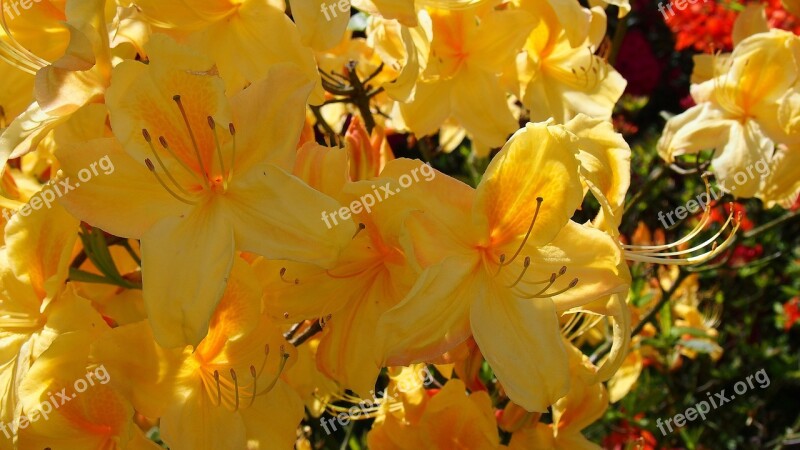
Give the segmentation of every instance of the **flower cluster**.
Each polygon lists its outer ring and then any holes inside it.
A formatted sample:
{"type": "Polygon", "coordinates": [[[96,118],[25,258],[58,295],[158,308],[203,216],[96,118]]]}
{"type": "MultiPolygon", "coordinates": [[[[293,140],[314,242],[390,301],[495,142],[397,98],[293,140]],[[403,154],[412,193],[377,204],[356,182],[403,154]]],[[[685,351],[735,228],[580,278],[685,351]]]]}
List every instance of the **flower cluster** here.
{"type": "MultiPolygon", "coordinates": [[[[605,381],[642,348],[630,335],[645,306],[630,304],[631,265],[695,265],[714,260],[735,241],[742,217],[731,209],[711,238],[693,247],[688,244],[714,224],[707,208],[694,230],[674,243],[624,244],[620,232],[631,173],[631,149],[610,120],[627,82],[608,62],[606,2],[622,17],[631,9],[625,0],[608,0],[586,9],[576,0],[353,0],[359,14],[323,15],[325,1],[220,0],[208,1],[39,0],[2,27],[0,72],[7,86],[0,94],[0,205],[4,208],[0,258],[0,331],[3,340],[0,421],[12,424],[86,372],[102,366],[110,382],[92,386],[45,419],[22,426],[0,448],[157,449],[301,448],[310,444],[300,424],[310,416],[346,411],[340,404],[373,397],[369,407],[358,407],[353,419],[375,418],[367,439],[371,448],[592,448],[581,431],[602,416],[610,401],[605,381]],[[427,158],[466,149],[467,157],[491,159],[470,185],[421,160],[401,157],[411,146],[427,158]],[[584,354],[586,342],[606,347],[602,360],[584,354]],[[425,369],[430,382],[409,388],[406,380],[425,369]],[[374,397],[387,372],[392,396],[374,397]],[[54,185],[70,187],[41,208],[54,185]]],[[[714,172],[720,180],[762,158],[770,167],[769,177],[748,179],[735,194],[789,206],[798,195],[798,37],[759,25],[741,27],[733,54],[697,59],[694,107],[669,121],[658,150],[665,160],[715,147],[714,172]]],[[[692,284],[683,284],[676,325],[708,333],[702,343],[718,352],[712,323],[700,316],[692,284]]],[[[685,338],[682,353],[694,358],[697,343],[685,338]]]]}

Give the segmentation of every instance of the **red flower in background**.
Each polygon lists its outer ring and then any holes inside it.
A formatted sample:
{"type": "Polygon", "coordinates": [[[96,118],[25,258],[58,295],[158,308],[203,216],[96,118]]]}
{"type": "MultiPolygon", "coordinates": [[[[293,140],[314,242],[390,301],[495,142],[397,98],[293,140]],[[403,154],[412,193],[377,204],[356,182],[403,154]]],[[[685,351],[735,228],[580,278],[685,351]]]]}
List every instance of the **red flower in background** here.
{"type": "MultiPolygon", "coordinates": [[[[698,51],[708,53],[719,50],[728,52],[733,49],[732,32],[734,23],[743,4],[733,1],[724,1],[711,0],[688,5],[685,9],[681,10],[672,5],[672,11],[676,14],[672,15],[667,12],[666,23],[676,36],[675,49],[679,51],[691,47],[698,51]]],[[[761,0],[766,6],[766,14],[770,27],[784,29],[800,35],[800,19],[788,13],[782,6],[780,0],[761,0]]]]}
{"type": "Polygon", "coordinates": [[[750,231],[753,227],[753,222],[748,219],[746,210],[743,204],[736,202],[726,202],[721,205],[719,204],[720,202],[715,201],[709,205],[710,210],[710,220],[709,225],[713,223],[723,224],[727,221],[732,209],[734,213],[734,220],[741,218],[741,225],[740,229],[743,231],[750,231]]]}
{"type": "Polygon", "coordinates": [[[736,267],[741,266],[758,258],[763,255],[763,246],[759,243],[754,246],[738,245],[734,248],[733,253],[728,263],[731,266],[736,267]]]}
{"type": "MultiPolygon", "coordinates": [[[[625,420],[621,420],[619,424],[603,441],[603,448],[611,450],[621,450],[631,448],[637,450],[656,450],[657,442],[653,434],[630,423],[625,420]],[[633,447],[628,446],[633,443],[633,447]]],[[[637,414],[634,418],[638,420],[643,418],[645,414],[637,414]]]]}
{"type": "Polygon", "coordinates": [[[785,316],[784,330],[787,331],[800,319],[800,297],[794,297],[783,305],[785,316]]]}

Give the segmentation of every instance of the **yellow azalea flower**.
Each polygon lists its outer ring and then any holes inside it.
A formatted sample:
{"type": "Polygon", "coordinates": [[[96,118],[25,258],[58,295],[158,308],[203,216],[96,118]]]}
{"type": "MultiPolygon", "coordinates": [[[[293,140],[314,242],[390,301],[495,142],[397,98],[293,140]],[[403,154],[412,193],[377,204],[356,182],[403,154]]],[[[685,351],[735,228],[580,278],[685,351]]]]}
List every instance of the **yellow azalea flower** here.
{"type": "Polygon", "coordinates": [[[797,81],[800,61],[800,37],[777,29],[755,34],[739,42],[728,60],[727,67],[720,71],[716,64],[712,66],[717,70],[714,77],[691,88],[698,104],[668,121],[658,145],[659,155],[668,162],[674,162],[679,155],[693,154],[705,149],[714,148],[713,171],[717,179],[732,193],[738,197],[759,197],[769,202],[782,199],[797,186],[791,176],[784,174],[777,177],[764,172],[778,167],[777,163],[786,168],[796,152],[784,149],[774,152],[776,144],[797,144],[798,137],[784,131],[780,126],[786,120],[779,120],[779,110],[781,99],[797,81]],[[770,180],[788,183],[779,187],[769,184],[770,180]],[[776,68],[765,75],[764,67],[776,68]]]}
{"type": "Polygon", "coordinates": [[[532,0],[522,0],[519,5],[535,17],[536,25],[525,45],[526,56],[518,58],[518,69],[522,91],[521,100],[530,111],[530,117],[535,121],[542,121],[552,117],[559,123],[564,123],[580,112],[592,117],[609,119],[614,106],[623,92],[627,82],[603,58],[595,54],[605,36],[606,28],[606,17],[601,8],[591,9],[591,21],[587,36],[577,45],[570,43],[568,29],[575,26],[575,22],[559,20],[557,13],[547,2],[532,0]]]}
{"type": "Polygon", "coordinates": [[[338,209],[337,202],[320,194],[284,171],[291,167],[304,118],[304,103],[311,84],[292,66],[275,67],[266,77],[227,100],[221,79],[206,72],[212,64],[164,38],[151,40],[152,63],[124,62],[114,69],[115,84],[108,90],[107,99],[115,138],[99,139],[59,149],[57,154],[66,178],[78,179],[80,171],[104,156],[110,159],[117,169],[111,174],[96,177],[60,199],[75,216],[117,236],[141,239],[144,295],[149,319],[159,342],[169,348],[190,344],[195,345],[205,336],[210,317],[225,288],[225,281],[237,249],[254,252],[272,258],[298,260],[327,265],[337,257],[340,242],[350,238],[355,227],[346,225],[328,231],[318,219],[321,211],[338,209]],[[191,73],[165,64],[176,59],[195,70],[191,73]],[[173,271],[189,263],[197,270],[173,271]]]}
{"type": "MultiPolygon", "coordinates": [[[[487,392],[481,391],[466,395],[466,388],[461,380],[453,379],[446,383],[442,389],[430,399],[425,392],[411,391],[416,398],[410,402],[407,400],[408,394],[403,395],[402,407],[391,407],[399,403],[387,402],[367,437],[369,447],[377,450],[424,449],[501,449],[491,400],[487,392]]],[[[394,384],[390,383],[389,392],[394,384]]]]}
{"type": "MultiPolygon", "coordinates": [[[[378,328],[388,364],[401,364],[433,358],[466,339],[471,332],[511,400],[530,411],[543,411],[566,393],[568,387],[566,351],[562,341],[558,317],[560,313],[627,289],[625,278],[620,272],[621,250],[611,237],[599,230],[572,222],[570,218],[582,201],[582,189],[574,135],[557,125],[530,123],[514,135],[490,164],[476,191],[450,184],[448,191],[434,192],[427,188],[417,195],[423,204],[405,220],[407,251],[425,271],[407,297],[382,317],[378,328]]],[[[383,175],[389,177],[395,164],[388,163],[383,175]]]]}
{"type": "Polygon", "coordinates": [[[596,380],[595,374],[597,370],[577,348],[568,345],[570,365],[570,389],[566,396],[557,401],[552,407],[552,424],[537,423],[533,426],[513,433],[508,449],[511,450],[600,450],[600,447],[583,437],[580,431],[602,417],[608,405],[608,394],[604,386],[596,380]]]}
{"type": "Polygon", "coordinates": [[[157,345],[147,321],[119,327],[100,338],[93,346],[92,361],[105,366],[116,387],[131,401],[137,410],[151,417],[161,417],[161,436],[172,449],[210,450],[247,448],[248,443],[259,448],[289,448],[295,439],[295,430],[303,415],[303,404],[299,397],[280,376],[287,364],[293,364],[297,357],[296,349],[285,341],[280,331],[263,312],[262,297],[263,293],[250,266],[237,256],[226,292],[214,313],[208,335],[195,347],[188,346],[183,349],[165,350],[157,345]],[[130,358],[131,353],[139,356],[134,359],[130,358]]]}
{"type": "MultiPolygon", "coordinates": [[[[262,260],[255,265],[265,283],[270,311],[279,319],[293,323],[328,316],[316,355],[317,368],[341,385],[363,396],[373,387],[382,367],[374,362],[375,343],[373,338],[380,316],[400,301],[414,282],[416,274],[408,264],[398,242],[399,224],[383,218],[394,214],[399,204],[394,199],[402,196],[397,178],[372,177],[360,167],[368,156],[352,150],[330,149],[309,144],[300,151],[307,154],[295,171],[309,177],[311,185],[336,198],[345,206],[337,210],[326,211],[318,219],[334,228],[358,222],[359,228],[332,267],[325,269],[314,265],[262,260]],[[367,175],[367,180],[345,184],[348,173],[353,174],[355,168],[358,172],[353,176],[367,175]],[[384,188],[393,193],[393,198],[376,197],[384,188]],[[322,168],[322,177],[307,168],[322,168]],[[344,155],[354,155],[349,164],[344,155]],[[341,215],[343,209],[348,217],[341,215]]],[[[421,174],[433,174],[419,180],[426,183],[446,180],[445,176],[437,177],[431,168],[416,161],[414,168],[421,174]]]]}
{"type": "MultiPolygon", "coordinates": [[[[301,43],[301,35],[294,23],[284,13],[286,3],[282,0],[198,0],[166,3],[160,0],[138,0],[130,3],[141,9],[145,18],[153,27],[154,31],[168,33],[189,48],[208,55],[215,63],[225,82],[226,90],[233,93],[266,76],[271,67],[280,63],[293,63],[302,68],[306,77],[312,80],[319,80],[312,52],[301,43]]],[[[322,88],[318,84],[311,99],[313,103],[322,103],[322,88]]]]}
{"type": "MultiPolygon", "coordinates": [[[[35,70],[36,76],[35,86],[36,100],[10,124],[9,128],[0,136],[0,162],[4,166],[7,159],[19,157],[35,149],[48,133],[69,118],[72,113],[90,102],[102,102],[104,92],[109,84],[112,64],[104,0],[91,0],[71,8],[65,25],[69,35],[69,44],[63,55],[51,63],[35,55],[18,43],[17,51],[32,60],[27,70],[35,70]]],[[[58,9],[46,2],[50,7],[38,6],[31,10],[32,16],[34,12],[46,23],[51,22],[61,14],[58,9]]],[[[59,32],[64,26],[53,28],[62,40],[68,39],[59,32]]],[[[42,23],[35,23],[36,30],[42,30],[42,23]]],[[[20,18],[28,16],[27,11],[20,18]]]]}
{"type": "Polygon", "coordinates": [[[429,7],[454,10],[463,9],[476,5],[488,3],[495,3],[495,0],[415,0],[383,0],[352,0],[353,6],[372,15],[380,15],[388,19],[395,19],[403,25],[412,27],[417,25],[416,7],[429,7]]]}
{"type": "Polygon", "coordinates": [[[24,418],[18,430],[18,448],[44,448],[55,447],[66,450],[154,450],[162,448],[145,437],[143,433],[132,421],[134,411],[130,403],[112,387],[110,376],[104,366],[88,364],[90,345],[100,332],[109,328],[99,322],[91,331],[80,331],[59,336],[37,360],[23,379],[19,389],[24,418]]]}
{"type": "Polygon", "coordinates": [[[2,350],[0,357],[0,390],[3,400],[0,404],[0,419],[7,423],[19,416],[17,389],[22,378],[36,360],[51,344],[59,336],[67,332],[95,327],[102,324],[102,319],[91,307],[90,303],[77,294],[73,285],[64,285],[77,236],[78,222],[57,205],[24,214],[20,210],[6,227],[6,246],[0,249],[0,339],[2,350]]]}
{"type": "Polygon", "coordinates": [[[507,96],[498,77],[501,68],[509,65],[520,50],[533,25],[530,15],[524,11],[514,10],[494,10],[489,3],[478,7],[454,11],[430,9],[433,34],[426,66],[422,79],[418,83],[413,101],[399,105],[403,120],[410,130],[419,135],[434,134],[450,116],[454,118],[479,145],[485,148],[500,147],[509,135],[517,129],[517,123],[507,104],[507,96]]]}

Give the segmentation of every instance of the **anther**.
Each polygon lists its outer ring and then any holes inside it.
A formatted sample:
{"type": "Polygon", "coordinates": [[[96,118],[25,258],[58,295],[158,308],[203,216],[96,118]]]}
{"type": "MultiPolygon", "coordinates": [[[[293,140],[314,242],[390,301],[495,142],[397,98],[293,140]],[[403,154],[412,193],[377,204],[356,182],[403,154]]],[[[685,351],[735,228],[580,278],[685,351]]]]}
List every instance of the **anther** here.
{"type": "Polygon", "coordinates": [[[509,286],[507,287],[512,288],[518,284],[522,279],[529,267],[531,262],[530,256],[526,256],[524,260],[523,267],[523,269],[520,274],[514,282],[509,286]]]}
{"type": "MultiPolygon", "coordinates": [[[[167,151],[173,159],[177,161],[187,172],[199,182],[202,183],[202,179],[197,175],[197,173],[188,166],[183,159],[179,158],[170,147],[167,141],[164,136],[159,136],[158,140],[163,149],[167,151]]],[[[151,150],[155,153],[155,149],[151,150]]]]}
{"type": "Polygon", "coordinates": [[[236,155],[236,132],[233,123],[229,123],[228,126],[229,132],[232,137],[231,165],[230,169],[227,175],[227,181],[229,184],[233,175],[236,155]]]}
{"type": "Polygon", "coordinates": [[[146,129],[142,129],[142,133],[145,140],[147,142],[152,154],[156,159],[161,169],[167,176],[174,186],[183,194],[191,198],[192,194],[185,190],[181,185],[167,169],[165,164],[156,151],[152,143],[151,135],[149,133],[146,129]]]}
{"type": "Polygon", "coordinates": [[[256,397],[257,393],[257,378],[258,378],[256,370],[254,366],[250,364],[250,372],[252,379],[253,377],[253,382],[251,400],[248,406],[252,406],[256,397]]]}
{"type": "Polygon", "coordinates": [[[294,281],[287,280],[284,276],[286,272],[287,269],[283,266],[280,270],[280,276],[281,280],[289,284],[299,284],[299,279],[295,278],[294,281]]]}
{"type": "Polygon", "coordinates": [[[196,202],[191,201],[183,198],[173,191],[162,179],[158,174],[155,169],[154,165],[150,159],[146,158],[145,163],[148,169],[153,173],[157,180],[167,192],[171,194],[173,197],[182,202],[189,205],[196,205],[196,202]]]}
{"type": "Polygon", "coordinates": [[[359,223],[358,228],[354,235],[353,234],[353,239],[363,230],[366,228],[365,224],[363,223],[359,223]]]}
{"type": "Polygon", "coordinates": [[[221,388],[219,376],[219,373],[216,369],[214,372],[214,378],[216,383],[218,394],[217,399],[217,403],[216,407],[221,405],[221,388]]]}

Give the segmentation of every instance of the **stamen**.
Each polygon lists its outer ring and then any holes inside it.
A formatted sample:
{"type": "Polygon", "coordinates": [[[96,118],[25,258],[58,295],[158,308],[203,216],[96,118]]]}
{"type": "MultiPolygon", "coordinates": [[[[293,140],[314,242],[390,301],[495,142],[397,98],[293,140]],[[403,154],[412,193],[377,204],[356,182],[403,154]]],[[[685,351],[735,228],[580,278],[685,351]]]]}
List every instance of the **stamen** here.
{"type": "Polygon", "coordinates": [[[0,0],[0,25],[5,34],[8,39],[7,43],[5,39],[0,39],[0,59],[6,62],[12,66],[24,72],[34,75],[41,69],[49,65],[49,62],[39,57],[20,44],[9,29],[4,12],[7,11],[4,0],[0,0]]]}
{"type": "MultiPolygon", "coordinates": [[[[735,214],[731,212],[726,221],[718,232],[711,238],[698,245],[686,250],[666,253],[657,251],[649,251],[653,246],[645,246],[637,247],[628,246],[624,250],[626,259],[633,261],[648,263],[668,265],[692,265],[701,264],[714,258],[731,245],[736,240],[736,233],[741,225],[741,212],[735,214]],[[710,251],[700,255],[684,258],[674,259],[668,258],[671,256],[678,256],[691,253],[707,246],[712,242],[712,247],[710,251]],[[721,245],[717,245],[716,239],[728,228],[732,221],[734,226],[727,238],[723,241],[721,245]]],[[[667,246],[654,246],[657,248],[673,248],[679,243],[674,243],[667,246]]]]}
{"type": "Polygon", "coordinates": [[[234,383],[235,399],[235,405],[234,412],[239,410],[239,390],[238,379],[234,369],[230,368],[230,374],[232,379],[234,383]]]}
{"type": "Polygon", "coordinates": [[[182,104],[180,95],[174,95],[173,99],[176,103],[179,109],[189,134],[196,156],[200,169],[204,176],[203,180],[206,185],[206,187],[210,187],[208,182],[209,174],[204,165],[196,139],[192,130],[184,107],[182,104]]]}
{"type": "Polygon", "coordinates": [[[290,356],[288,353],[285,353],[283,345],[281,345],[281,358],[282,358],[275,376],[265,389],[253,395],[255,396],[264,394],[270,392],[280,378],[280,376],[282,373],[290,356]]]}
{"type": "Polygon", "coordinates": [[[182,202],[189,205],[195,205],[198,203],[183,198],[181,197],[167,186],[167,185],[157,173],[153,164],[149,159],[145,159],[145,163],[147,167],[155,176],[158,181],[167,192],[171,194],[173,197],[182,202]]]}
{"type": "Polygon", "coordinates": [[[509,286],[507,287],[511,288],[515,287],[522,279],[530,265],[531,260],[529,256],[526,256],[524,261],[523,268],[523,269],[520,274],[514,282],[509,286]]]}
{"type": "Polygon", "coordinates": [[[578,284],[579,280],[578,278],[574,278],[569,284],[568,286],[558,291],[551,293],[545,294],[538,296],[533,297],[536,298],[548,298],[556,296],[561,294],[567,291],[568,290],[573,288],[578,284]]]}
{"type": "Polygon", "coordinates": [[[142,129],[142,133],[144,138],[148,144],[152,153],[158,162],[160,167],[170,180],[181,192],[187,196],[191,197],[192,195],[181,186],[180,184],[167,169],[165,165],[160,157],[157,153],[152,143],[151,137],[149,133],[146,129],[142,129]]]}
{"type": "Polygon", "coordinates": [[[250,370],[251,376],[253,379],[252,391],[251,400],[247,407],[251,406],[254,402],[256,397],[257,387],[257,373],[255,367],[252,365],[250,365],[250,370]]]}
{"type": "Polygon", "coordinates": [[[219,376],[219,373],[216,369],[214,372],[214,378],[216,383],[218,394],[217,399],[217,403],[216,407],[221,405],[221,388],[219,376]]]}
{"type": "Polygon", "coordinates": [[[358,228],[354,235],[353,234],[353,239],[363,230],[366,228],[365,224],[363,223],[359,223],[358,228]]]}
{"type": "Polygon", "coordinates": [[[211,129],[213,134],[216,150],[219,160],[221,173],[223,174],[223,191],[227,191],[228,182],[223,159],[221,148],[217,134],[215,122],[212,116],[207,116],[209,126],[211,129]]]}
{"type": "MultiPolygon", "coordinates": [[[[629,250],[636,251],[658,251],[670,249],[688,242],[705,229],[710,220],[711,208],[706,207],[700,221],[689,234],[676,242],[664,245],[652,245],[650,246],[623,244],[622,248],[627,251],[629,250]]],[[[707,179],[707,173],[702,176],[705,185],[707,198],[711,199],[710,192],[710,185],[707,179]]]]}
{"type": "Polygon", "coordinates": [[[496,271],[494,276],[500,275],[499,274],[502,269],[503,268],[506,257],[506,256],[504,253],[499,256],[499,260],[498,267],[497,271],[496,271]]]}
{"type": "Polygon", "coordinates": [[[293,282],[284,278],[284,276],[287,270],[284,266],[280,270],[280,276],[281,280],[289,284],[299,284],[299,279],[295,278],[293,282]]]}
{"type": "Polygon", "coordinates": [[[164,136],[160,136],[158,140],[161,146],[169,153],[171,157],[175,160],[192,176],[199,182],[202,183],[202,179],[197,174],[197,173],[188,166],[183,159],[179,158],[170,147],[167,141],[164,136]]]}

